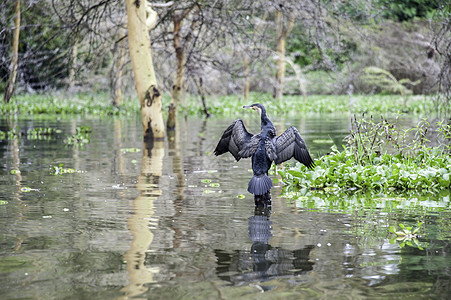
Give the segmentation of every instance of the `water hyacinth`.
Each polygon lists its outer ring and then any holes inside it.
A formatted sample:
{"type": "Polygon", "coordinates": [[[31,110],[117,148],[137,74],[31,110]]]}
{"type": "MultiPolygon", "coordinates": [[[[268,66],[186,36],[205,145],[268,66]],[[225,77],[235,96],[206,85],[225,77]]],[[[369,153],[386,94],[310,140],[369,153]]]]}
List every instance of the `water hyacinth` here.
{"type": "MultiPolygon", "coordinates": [[[[380,191],[394,189],[400,190],[411,189],[417,189],[431,192],[450,187],[451,163],[451,158],[448,156],[436,156],[430,155],[428,161],[420,165],[415,161],[408,162],[399,156],[393,156],[389,154],[385,154],[379,157],[374,157],[373,164],[362,165],[355,162],[355,158],[351,150],[346,147],[341,153],[334,147],[332,153],[323,157],[314,163],[318,164],[314,170],[310,170],[299,164],[292,168],[279,171],[283,181],[289,185],[295,185],[299,187],[308,187],[318,189],[322,189],[328,187],[333,187],[341,189],[354,189],[375,190],[380,191]]],[[[420,156],[426,156],[430,153],[421,153],[420,156]]]]}
{"type": "Polygon", "coordinates": [[[300,188],[325,189],[331,187],[342,190],[368,190],[379,191],[402,190],[415,190],[427,192],[433,192],[450,188],[451,167],[450,144],[450,126],[439,122],[435,131],[436,146],[430,147],[426,133],[432,129],[430,125],[425,119],[413,129],[400,129],[397,122],[389,122],[383,118],[377,123],[372,120],[354,120],[353,128],[348,139],[348,146],[344,147],[343,151],[338,151],[337,147],[333,145],[331,153],[322,157],[316,161],[316,166],[314,170],[310,170],[299,164],[292,168],[286,168],[278,172],[284,182],[289,186],[300,188]]]}

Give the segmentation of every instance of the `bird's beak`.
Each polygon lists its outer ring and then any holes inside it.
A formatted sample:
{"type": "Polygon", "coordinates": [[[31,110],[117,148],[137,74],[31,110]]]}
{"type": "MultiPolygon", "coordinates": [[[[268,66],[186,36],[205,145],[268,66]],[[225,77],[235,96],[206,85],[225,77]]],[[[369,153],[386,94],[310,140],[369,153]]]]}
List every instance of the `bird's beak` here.
{"type": "Polygon", "coordinates": [[[252,106],[243,106],[243,108],[249,108],[254,109],[254,107],[252,106]]]}

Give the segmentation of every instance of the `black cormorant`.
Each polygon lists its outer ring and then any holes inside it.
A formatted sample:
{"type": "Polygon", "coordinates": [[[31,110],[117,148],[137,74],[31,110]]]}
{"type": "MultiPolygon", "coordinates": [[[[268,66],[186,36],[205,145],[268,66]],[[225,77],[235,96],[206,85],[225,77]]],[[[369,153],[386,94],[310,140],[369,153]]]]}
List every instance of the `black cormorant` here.
{"type": "Polygon", "coordinates": [[[230,152],[238,162],[242,158],[252,157],[252,169],[254,174],[249,183],[248,187],[248,191],[255,195],[255,204],[269,204],[271,199],[270,194],[270,190],[272,186],[272,181],[268,176],[268,172],[273,162],[277,165],[294,157],[297,160],[310,168],[314,168],[314,163],[307,149],[306,145],[299,132],[295,127],[288,128],[284,133],[277,137],[275,128],[266,114],[266,110],[262,104],[257,103],[249,106],[243,106],[243,108],[251,108],[259,112],[261,119],[261,132],[255,135],[248,132],[245,127],[242,120],[238,119],[231,124],[224,132],[214,152],[216,156],[230,152]]]}

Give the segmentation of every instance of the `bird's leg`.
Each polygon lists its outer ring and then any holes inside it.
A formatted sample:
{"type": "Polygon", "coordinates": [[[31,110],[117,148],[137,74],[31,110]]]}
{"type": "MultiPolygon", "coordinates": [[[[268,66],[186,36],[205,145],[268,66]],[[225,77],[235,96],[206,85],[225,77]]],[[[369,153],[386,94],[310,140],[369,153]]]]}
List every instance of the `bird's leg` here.
{"type": "Polygon", "coordinates": [[[254,201],[256,206],[271,206],[271,196],[270,191],[269,191],[264,194],[260,195],[254,195],[254,201]]]}

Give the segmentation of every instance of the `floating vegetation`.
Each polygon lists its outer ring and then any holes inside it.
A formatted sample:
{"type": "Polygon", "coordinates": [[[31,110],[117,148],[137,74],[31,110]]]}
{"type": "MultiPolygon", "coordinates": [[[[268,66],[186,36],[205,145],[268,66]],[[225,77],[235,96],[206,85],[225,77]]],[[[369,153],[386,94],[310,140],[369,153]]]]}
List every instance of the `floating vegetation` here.
{"type": "Polygon", "coordinates": [[[211,190],[207,190],[209,189],[202,191],[206,194],[215,193],[215,191],[211,190]]]}
{"type": "Polygon", "coordinates": [[[72,168],[64,168],[64,164],[60,164],[57,166],[51,166],[50,169],[50,174],[53,175],[60,175],[72,173],[82,173],[83,171],[76,170],[72,168]]]}
{"type": "MultiPolygon", "coordinates": [[[[283,102],[274,102],[270,94],[252,92],[245,104],[242,98],[235,95],[213,96],[207,99],[209,112],[213,115],[235,115],[240,112],[243,105],[264,101],[269,103],[268,107],[274,114],[287,114],[287,112],[304,113],[313,112],[317,113],[346,112],[361,113],[365,112],[396,113],[402,108],[403,112],[410,113],[428,113],[434,111],[434,96],[412,95],[351,95],[312,95],[308,97],[308,101],[299,101],[299,95],[286,95],[283,102]],[[408,101],[408,106],[403,106],[404,101],[408,101]]],[[[8,103],[0,102],[0,115],[40,115],[44,114],[51,115],[93,115],[97,117],[116,116],[134,116],[140,112],[140,106],[137,97],[123,101],[120,107],[112,106],[109,93],[80,93],[67,97],[63,95],[41,94],[32,95],[28,94],[18,95],[8,103]]],[[[186,106],[179,105],[179,109],[184,110],[192,115],[205,115],[204,108],[196,96],[187,95],[186,106]]],[[[167,111],[170,101],[163,101],[163,112],[167,111]]]]}
{"type": "Polygon", "coordinates": [[[417,234],[421,227],[423,223],[422,222],[418,222],[417,227],[413,229],[413,225],[408,227],[403,224],[401,224],[397,225],[402,229],[398,231],[397,232],[396,226],[390,226],[389,231],[391,233],[395,235],[395,237],[390,239],[390,243],[393,244],[396,242],[399,242],[399,246],[402,248],[407,245],[408,246],[415,247],[421,250],[424,250],[422,246],[418,240],[418,234],[417,234]]]}
{"type": "Polygon", "coordinates": [[[86,93],[81,92],[68,97],[62,94],[53,94],[49,93],[41,94],[20,94],[16,96],[8,103],[0,102],[0,114],[5,115],[69,115],[92,115],[98,117],[115,115],[120,116],[128,115],[133,116],[139,113],[140,106],[137,98],[128,99],[127,101],[123,101],[120,107],[112,106],[109,93],[98,93],[94,94],[90,92],[86,93]]]}
{"type": "Polygon", "coordinates": [[[121,152],[124,153],[139,152],[142,150],[138,148],[121,148],[121,152]]]}
{"type": "Polygon", "coordinates": [[[27,139],[33,140],[42,139],[48,140],[52,139],[55,134],[63,132],[59,129],[57,129],[48,127],[42,128],[44,127],[38,127],[36,128],[32,128],[27,130],[27,139]]]}
{"type": "Polygon", "coordinates": [[[244,199],[245,197],[245,195],[244,194],[241,194],[237,195],[237,198],[240,199],[244,199]]]}
{"type": "Polygon", "coordinates": [[[211,180],[209,179],[203,179],[202,182],[206,184],[212,183],[211,182],[211,180]]]}
{"type": "Polygon", "coordinates": [[[21,174],[21,171],[19,170],[14,169],[10,171],[10,174],[14,175],[17,174],[21,174]]]}
{"type": "Polygon", "coordinates": [[[0,140],[12,139],[18,136],[19,136],[19,129],[14,128],[7,131],[1,131],[0,129],[0,140]]]}
{"type": "Polygon", "coordinates": [[[210,183],[210,186],[213,187],[218,187],[221,185],[218,183],[210,183]]]}
{"type": "Polygon", "coordinates": [[[0,140],[8,139],[12,139],[18,137],[23,137],[29,140],[49,140],[53,138],[57,134],[63,132],[59,129],[48,127],[39,127],[27,129],[26,131],[21,131],[19,127],[17,128],[13,128],[7,131],[0,131],[0,140]]]}
{"type": "Polygon", "coordinates": [[[400,129],[396,119],[394,124],[383,119],[378,123],[374,122],[371,117],[371,120],[354,121],[354,126],[348,140],[348,145],[340,153],[336,146],[332,146],[332,152],[316,161],[316,166],[314,170],[308,170],[305,166],[298,164],[294,167],[284,169],[279,171],[283,181],[288,185],[296,188],[332,189],[349,191],[356,190],[369,190],[378,192],[412,190],[431,193],[450,188],[451,184],[450,127],[437,122],[436,138],[439,145],[431,147],[425,133],[431,131],[430,124],[424,120],[417,126],[411,129],[400,129]]]}
{"type": "Polygon", "coordinates": [[[39,189],[34,189],[27,187],[22,187],[21,186],[20,191],[26,193],[34,191],[39,191],[39,189]]]}
{"type": "Polygon", "coordinates": [[[0,205],[4,205],[8,204],[8,201],[4,200],[0,200],[0,205]]]}
{"type": "Polygon", "coordinates": [[[67,145],[71,145],[73,146],[75,145],[82,146],[85,144],[90,143],[90,139],[91,129],[89,126],[81,126],[76,128],[76,133],[70,136],[67,136],[64,141],[67,145]]]}

